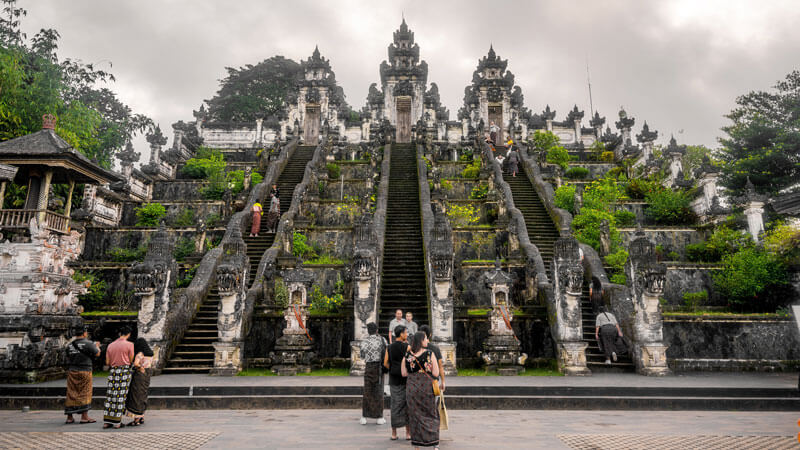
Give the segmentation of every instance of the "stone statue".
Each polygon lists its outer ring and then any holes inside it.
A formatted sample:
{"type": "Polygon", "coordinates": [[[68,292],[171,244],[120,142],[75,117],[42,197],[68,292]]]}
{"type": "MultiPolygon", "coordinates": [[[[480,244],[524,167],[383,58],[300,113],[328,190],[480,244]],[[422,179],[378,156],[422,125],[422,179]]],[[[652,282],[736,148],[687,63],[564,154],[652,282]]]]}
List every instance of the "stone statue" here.
{"type": "Polygon", "coordinates": [[[611,249],[610,226],[608,220],[604,219],[600,225],[600,232],[599,236],[600,242],[600,252],[601,256],[605,256],[610,254],[611,249]]]}

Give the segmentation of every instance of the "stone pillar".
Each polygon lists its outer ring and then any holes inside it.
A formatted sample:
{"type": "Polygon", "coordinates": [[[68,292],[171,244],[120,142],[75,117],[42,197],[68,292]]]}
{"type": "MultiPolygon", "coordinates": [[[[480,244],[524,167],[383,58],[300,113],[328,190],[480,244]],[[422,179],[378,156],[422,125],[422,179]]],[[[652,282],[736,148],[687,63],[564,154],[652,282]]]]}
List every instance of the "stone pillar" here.
{"type": "Polygon", "coordinates": [[[581,120],[576,118],[573,122],[574,126],[575,139],[575,143],[578,144],[582,142],[582,135],[581,120]]]}
{"type": "Polygon", "coordinates": [[[354,316],[354,339],[351,343],[351,365],[350,374],[356,376],[363,376],[365,368],[365,363],[360,357],[360,341],[368,336],[366,325],[371,322],[377,322],[378,271],[377,250],[377,238],[371,216],[365,214],[357,222],[354,228],[354,253],[352,269],[354,287],[353,292],[354,316]]]}
{"type": "Polygon", "coordinates": [[[554,303],[551,307],[554,311],[554,319],[551,319],[551,327],[557,343],[557,357],[560,370],[566,375],[590,375],[591,373],[586,364],[586,348],[588,344],[583,341],[583,330],[581,304],[581,299],[583,280],[583,267],[580,262],[579,247],[577,240],[571,237],[557,239],[554,249],[553,271],[554,303]]]}
{"type": "Polygon", "coordinates": [[[213,345],[215,350],[214,365],[210,374],[220,376],[234,376],[242,369],[243,337],[243,313],[247,287],[249,283],[248,277],[249,271],[249,260],[246,253],[246,246],[239,227],[234,227],[232,235],[232,239],[223,246],[223,257],[216,269],[217,287],[220,298],[220,304],[217,323],[218,333],[218,339],[213,345]]]}
{"type": "MultiPolygon", "coordinates": [[[[70,226],[70,217],[72,206],[72,200],[75,184],[74,180],[69,180],[69,186],[68,197],[65,205],[64,214],[66,217],[66,230],[69,230],[70,226]]],[[[2,201],[0,196],[0,206],[2,201]]]]}
{"type": "Polygon", "coordinates": [[[5,194],[7,183],[6,181],[2,181],[1,183],[0,181],[0,209],[3,209],[3,206],[5,194]]]}
{"type": "Polygon", "coordinates": [[[40,186],[37,208],[40,212],[38,214],[38,220],[41,225],[46,227],[46,213],[48,202],[49,192],[51,184],[53,174],[53,170],[47,170],[43,179],[40,186]]]}
{"type": "Polygon", "coordinates": [[[763,215],[764,211],[763,207],[765,202],[755,201],[751,201],[746,204],[744,212],[747,218],[748,226],[748,231],[755,242],[759,242],[759,236],[764,230],[763,215]]]}
{"type": "Polygon", "coordinates": [[[174,244],[170,239],[162,223],[148,245],[148,250],[143,262],[136,265],[131,269],[131,277],[135,295],[142,297],[138,317],[138,336],[146,339],[155,353],[153,360],[153,367],[160,370],[166,362],[164,355],[171,343],[167,338],[165,329],[171,291],[174,288],[178,272],[177,264],[173,256],[174,244]]]}
{"type": "Polygon", "coordinates": [[[431,323],[432,339],[442,352],[443,364],[446,375],[457,375],[456,352],[456,344],[453,339],[453,317],[454,313],[453,282],[453,249],[450,228],[446,215],[441,210],[437,209],[434,218],[433,234],[431,243],[430,270],[433,280],[433,295],[431,301],[431,323]]]}
{"type": "Polygon", "coordinates": [[[655,246],[640,229],[631,243],[629,249],[630,254],[626,267],[626,273],[631,291],[634,312],[632,344],[632,357],[638,373],[645,375],[660,376],[669,374],[666,356],[667,347],[663,342],[663,320],[660,308],[659,298],[663,293],[666,276],[666,266],[662,263],[656,263],[655,246]]]}
{"type": "Polygon", "coordinates": [[[262,139],[263,119],[259,118],[260,119],[256,119],[256,137],[255,142],[258,147],[262,144],[262,139]]]}

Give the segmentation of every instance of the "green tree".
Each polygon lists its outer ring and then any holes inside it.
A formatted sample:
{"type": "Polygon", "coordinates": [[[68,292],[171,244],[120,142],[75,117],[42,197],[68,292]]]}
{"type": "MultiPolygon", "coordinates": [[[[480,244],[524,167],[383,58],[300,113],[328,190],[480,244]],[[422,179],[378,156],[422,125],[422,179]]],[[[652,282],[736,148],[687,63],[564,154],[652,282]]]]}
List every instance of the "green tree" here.
{"type": "Polygon", "coordinates": [[[723,144],[718,156],[722,163],[722,184],[735,195],[742,194],[748,176],[758,192],[771,194],[797,184],[800,177],[800,70],[795,70],[787,75],[786,79],[777,83],[772,92],[753,91],[736,99],[737,106],[727,116],[733,123],[722,130],[729,136],[719,141],[723,144]]]}
{"type": "Polygon", "coordinates": [[[682,163],[684,174],[686,179],[690,178],[693,171],[701,166],[704,158],[706,155],[712,158],[712,165],[714,162],[713,157],[713,150],[703,145],[688,145],[686,148],[686,152],[682,159],[682,163]]]}
{"type": "Polygon", "coordinates": [[[255,65],[249,65],[239,68],[226,68],[228,75],[222,80],[220,89],[212,99],[207,100],[209,117],[215,120],[226,121],[253,121],[276,113],[282,109],[290,90],[294,85],[302,69],[299,63],[281,56],[274,56],[255,65]]]}

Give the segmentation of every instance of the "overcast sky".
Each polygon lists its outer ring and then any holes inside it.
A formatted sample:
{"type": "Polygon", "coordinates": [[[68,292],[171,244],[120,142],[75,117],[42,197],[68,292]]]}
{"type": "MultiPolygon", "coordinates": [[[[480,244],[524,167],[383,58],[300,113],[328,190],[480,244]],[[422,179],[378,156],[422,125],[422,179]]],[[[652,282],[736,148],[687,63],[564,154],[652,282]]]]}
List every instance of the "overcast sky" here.
{"type": "MultiPolygon", "coordinates": [[[[329,59],[350,105],[359,110],[364,104],[370,83],[380,83],[378,66],[387,56],[387,47],[404,14],[429,68],[429,82],[438,83],[442,99],[454,120],[479,58],[486,55],[490,44],[508,64],[524,94],[526,106],[539,113],[549,103],[561,121],[574,104],[586,111],[585,126],[590,112],[586,65],[590,68],[594,107],[612,126],[621,105],[636,119],[636,133],[646,120],[663,144],[673,132],[681,143],[715,145],[737,96],[756,89],[768,89],[800,64],[800,6],[797,0],[710,0],[496,1],[340,1],[252,1],[145,0],[127,1],[89,0],[19,0],[18,4],[29,11],[22,26],[30,37],[41,28],[55,27],[61,34],[59,56],[97,62],[103,70],[111,60],[117,81],[110,87],[132,108],[155,119],[172,141],[171,124],[178,120],[192,120],[192,110],[214,95],[227,66],[251,65],[277,54],[299,61],[308,57],[317,43],[323,55],[329,59]]],[[[150,154],[144,139],[134,142],[146,161],[150,154]]]]}

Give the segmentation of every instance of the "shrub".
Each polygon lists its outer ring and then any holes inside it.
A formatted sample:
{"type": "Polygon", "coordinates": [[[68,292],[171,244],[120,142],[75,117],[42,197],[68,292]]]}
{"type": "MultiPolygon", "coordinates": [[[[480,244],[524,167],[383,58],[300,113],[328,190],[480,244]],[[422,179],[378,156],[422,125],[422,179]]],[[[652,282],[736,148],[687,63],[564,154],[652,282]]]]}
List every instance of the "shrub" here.
{"type": "Polygon", "coordinates": [[[715,288],[722,296],[726,298],[731,306],[737,309],[755,312],[771,312],[788,301],[791,297],[787,291],[791,289],[788,279],[788,273],[784,264],[774,255],[761,248],[752,246],[741,249],[735,253],[725,256],[722,261],[723,268],[712,273],[715,288]]]}
{"type": "Polygon", "coordinates": [[[734,253],[740,248],[753,245],[749,235],[737,230],[733,230],[723,225],[716,228],[713,234],[704,242],[696,244],[690,244],[685,247],[687,257],[690,261],[699,262],[718,262],[725,256],[734,253]]]}
{"type": "Polygon", "coordinates": [[[172,226],[177,227],[189,227],[194,226],[196,222],[195,215],[195,211],[190,208],[181,210],[175,217],[172,222],[172,226]]]}
{"type": "Polygon", "coordinates": [[[790,225],[779,221],[773,224],[770,230],[763,235],[765,248],[776,255],[786,264],[790,266],[796,266],[800,265],[800,227],[794,225],[790,225]]]}
{"type": "Polygon", "coordinates": [[[588,168],[582,167],[572,167],[565,171],[565,177],[572,179],[582,179],[588,176],[589,172],[588,168]]]}
{"type": "Polygon", "coordinates": [[[328,172],[328,178],[332,180],[337,179],[339,179],[341,175],[341,169],[339,165],[335,163],[330,163],[326,164],[327,174],[328,172]]]}
{"type": "Polygon", "coordinates": [[[217,213],[212,213],[207,216],[206,215],[205,223],[207,227],[212,228],[210,227],[215,227],[222,219],[222,217],[217,213]]]}
{"type": "Polygon", "coordinates": [[[629,255],[627,251],[623,248],[619,248],[613,253],[611,253],[604,258],[605,262],[614,269],[618,271],[623,271],[629,255]]]}
{"type": "Polygon", "coordinates": [[[548,149],[546,157],[546,161],[551,164],[555,164],[559,166],[564,170],[567,170],[568,166],[568,162],[572,159],[568,152],[564,147],[559,146],[555,146],[548,149]]]}
{"type": "Polygon", "coordinates": [[[612,245],[620,241],[619,233],[616,228],[615,221],[613,215],[605,211],[583,208],[581,213],[575,216],[572,222],[572,227],[576,239],[592,247],[596,250],[600,250],[600,226],[603,220],[608,220],[609,223],[610,237],[612,245]]]}
{"type": "Polygon", "coordinates": [[[221,200],[228,186],[226,176],[223,172],[219,172],[208,177],[209,184],[200,190],[201,195],[208,200],[221,200]]]}
{"type": "Polygon", "coordinates": [[[337,204],[336,208],[337,212],[342,213],[347,215],[351,222],[355,219],[356,215],[360,213],[361,209],[360,210],[359,199],[355,196],[345,195],[343,202],[337,204]]]}
{"type": "Polygon", "coordinates": [[[620,209],[614,212],[614,216],[617,226],[622,227],[629,227],[634,225],[636,221],[636,217],[635,213],[625,209],[620,209]]]}
{"type": "Polygon", "coordinates": [[[641,200],[645,198],[647,194],[662,190],[663,188],[659,183],[646,179],[636,178],[629,181],[625,188],[627,196],[633,199],[641,200]]]}
{"type": "Polygon", "coordinates": [[[102,309],[103,306],[106,306],[107,285],[104,279],[99,278],[97,274],[93,272],[87,272],[75,271],[72,276],[73,280],[78,283],[84,285],[88,284],[88,293],[78,296],[78,303],[83,307],[85,311],[94,311],[102,309]]]}
{"type": "Polygon", "coordinates": [[[462,149],[462,152],[459,157],[459,161],[462,162],[471,162],[473,159],[473,152],[472,148],[467,147],[467,148],[462,149]]]}
{"type": "Polygon", "coordinates": [[[130,262],[143,260],[147,251],[147,243],[142,243],[135,249],[115,247],[108,250],[106,254],[113,262],[130,262]]]}
{"type": "Polygon", "coordinates": [[[627,276],[623,273],[615,273],[617,274],[613,274],[610,278],[610,282],[616,284],[625,285],[627,282],[627,276]]]}
{"type": "Polygon", "coordinates": [[[234,170],[236,171],[231,171],[226,174],[226,183],[231,189],[233,194],[236,195],[244,190],[244,176],[245,178],[244,170],[234,170]]]}
{"type": "Polygon", "coordinates": [[[559,208],[566,210],[574,214],[574,199],[576,188],[574,185],[561,185],[555,192],[555,205],[559,208]]]}
{"type": "Polygon", "coordinates": [[[624,190],[615,178],[606,177],[599,180],[595,180],[585,188],[583,195],[583,208],[600,210],[611,213],[613,208],[613,204],[618,202],[626,198],[624,190]]]}
{"type": "Polygon", "coordinates": [[[432,161],[428,158],[426,156],[422,156],[423,159],[426,165],[426,171],[429,172],[432,170],[432,161]]]}
{"type": "Polygon", "coordinates": [[[281,308],[287,308],[289,303],[289,298],[288,289],[282,279],[276,279],[274,287],[274,302],[276,307],[281,308]]]}
{"type": "Polygon", "coordinates": [[[537,151],[544,151],[546,152],[560,143],[559,138],[555,134],[550,131],[538,130],[534,134],[530,141],[530,144],[533,149],[537,151]]]}
{"type": "Polygon", "coordinates": [[[323,254],[315,258],[304,262],[305,265],[325,265],[340,264],[344,264],[344,261],[342,259],[336,258],[328,254],[323,254]]]}
{"type": "Polygon", "coordinates": [[[297,232],[293,232],[293,238],[292,251],[294,256],[299,257],[305,259],[310,259],[316,256],[316,251],[315,253],[314,248],[307,243],[307,238],[304,234],[297,232]]]}
{"type": "Polygon", "coordinates": [[[600,156],[600,160],[604,162],[613,162],[614,160],[614,152],[610,151],[603,151],[600,156]]]}
{"type": "Polygon", "coordinates": [[[151,227],[160,225],[159,224],[160,219],[164,217],[166,213],[165,207],[159,203],[148,203],[136,209],[135,212],[137,219],[136,226],[151,227]]]}
{"type": "Polygon", "coordinates": [[[481,163],[481,159],[475,160],[464,169],[462,170],[461,174],[461,178],[478,178],[480,175],[481,163]]]}
{"type": "Polygon", "coordinates": [[[487,197],[489,188],[488,184],[484,183],[480,183],[474,186],[469,196],[470,199],[478,200],[479,199],[484,199],[487,197]]]}
{"type": "Polygon", "coordinates": [[[595,141],[588,149],[593,160],[600,161],[602,155],[606,150],[605,144],[601,141],[595,141]]]}
{"type": "Polygon", "coordinates": [[[620,176],[624,174],[624,169],[621,167],[614,167],[608,171],[606,175],[607,177],[611,177],[616,179],[620,178],[620,176]]]}
{"type": "Polygon", "coordinates": [[[453,186],[451,182],[448,180],[441,180],[441,186],[444,191],[448,191],[452,190],[453,186]]]}
{"type": "Polygon", "coordinates": [[[680,260],[680,256],[677,252],[673,251],[670,251],[667,255],[668,260],[673,261],[678,261],[680,260]]]}
{"type": "Polygon", "coordinates": [[[319,286],[314,286],[310,294],[310,302],[311,300],[310,310],[312,311],[329,313],[338,311],[343,302],[343,295],[340,293],[336,293],[331,296],[325,296],[319,286]]]}
{"type": "Polygon", "coordinates": [[[684,293],[683,296],[684,304],[687,309],[691,311],[696,311],[698,307],[707,302],[709,296],[707,290],[702,291],[689,293],[684,293]]]}
{"type": "Polygon", "coordinates": [[[645,196],[649,206],[645,209],[645,214],[657,223],[664,225],[677,225],[690,224],[695,221],[695,216],[690,207],[691,198],[683,192],[664,189],[659,191],[650,193],[645,196]]]}
{"type": "Polygon", "coordinates": [[[257,172],[252,172],[251,175],[251,186],[254,186],[261,183],[262,182],[264,177],[259,173],[257,172]]]}
{"type": "Polygon", "coordinates": [[[200,147],[195,157],[188,160],[181,170],[182,174],[188,177],[196,179],[206,179],[215,174],[220,173],[224,170],[225,166],[224,156],[221,151],[204,147],[200,147]]]}
{"type": "Polygon", "coordinates": [[[448,217],[454,227],[462,227],[477,224],[480,219],[480,214],[474,206],[469,204],[461,205],[452,203],[448,205],[447,212],[448,217]]]}
{"type": "Polygon", "coordinates": [[[193,240],[188,237],[184,237],[179,240],[176,244],[173,254],[177,262],[182,262],[189,256],[195,253],[195,244],[193,240]]]}
{"type": "Polygon", "coordinates": [[[181,277],[177,280],[176,285],[177,288],[181,288],[188,287],[193,279],[199,266],[199,264],[195,264],[190,268],[183,273],[181,277]]]}

